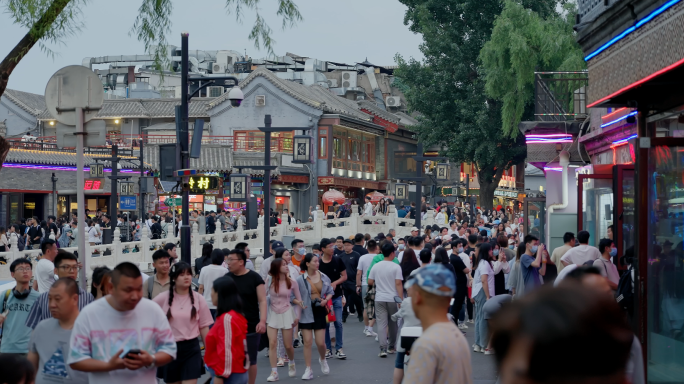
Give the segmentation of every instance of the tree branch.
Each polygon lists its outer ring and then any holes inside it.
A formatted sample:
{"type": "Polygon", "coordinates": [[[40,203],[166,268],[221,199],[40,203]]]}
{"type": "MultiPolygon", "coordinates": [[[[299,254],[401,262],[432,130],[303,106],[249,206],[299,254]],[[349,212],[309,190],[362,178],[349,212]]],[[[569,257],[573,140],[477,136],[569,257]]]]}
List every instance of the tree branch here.
{"type": "MultiPolygon", "coordinates": [[[[44,37],[60,14],[71,0],[54,0],[50,6],[36,23],[31,28],[27,33],[4,59],[0,64],[0,96],[2,96],[7,86],[9,78],[11,74],[21,60],[40,39],[44,37]]],[[[4,157],[0,157],[0,164],[4,161],[4,157]]]]}

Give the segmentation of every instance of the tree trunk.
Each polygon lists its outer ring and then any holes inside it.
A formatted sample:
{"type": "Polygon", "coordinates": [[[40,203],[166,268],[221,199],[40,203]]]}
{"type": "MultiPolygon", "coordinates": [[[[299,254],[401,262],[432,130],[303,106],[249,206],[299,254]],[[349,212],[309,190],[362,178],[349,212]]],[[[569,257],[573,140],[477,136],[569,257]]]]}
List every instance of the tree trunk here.
{"type": "Polygon", "coordinates": [[[478,170],[478,178],[480,189],[480,206],[482,210],[490,209],[494,209],[493,201],[494,197],[494,193],[500,181],[503,174],[503,167],[498,167],[493,178],[493,180],[489,180],[486,176],[486,172],[484,173],[478,170]]]}
{"type": "MultiPolygon", "coordinates": [[[[0,63],[0,98],[3,94],[7,87],[8,81],[11,74],[18,64],[31,49],[45,34],[51,27],[54,22],[71,0],[54,0],[50,6],[41,17],[31,28],[27,33],[0,63]]],[[[9,150],[9,144],[4,138],[0,137],[0,170],[9,150]]]]}

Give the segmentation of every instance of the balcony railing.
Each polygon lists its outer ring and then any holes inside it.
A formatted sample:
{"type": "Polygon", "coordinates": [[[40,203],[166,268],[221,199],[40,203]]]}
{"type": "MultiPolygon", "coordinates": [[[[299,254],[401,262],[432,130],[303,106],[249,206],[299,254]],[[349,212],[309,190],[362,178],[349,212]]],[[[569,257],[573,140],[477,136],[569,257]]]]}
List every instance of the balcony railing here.
{"type": "Polygon", "coordinates": [[[535,72],[535,121],[566,121],[584,118],[586,115],[586,99],[588,84],[588,73],[585,71],[578,71],[574,72],[535,72]]]}
{"type": "MultiPolygon", "coordinates": [[[[176,135],[160,135],[148,134],[136,135],[111,133],[113,134],[107,134],[105,146],[101,146],[86,148],[86,151],[91,150],[96,151],[116,145],[121,149],[137,149],[140,145],[139,143],[142,139],[143,145],[176,144],[176,135]]],[[[232,146],[234,151],[243,152],[263,152],[265,147],[265,142],[263,138],[249,138],[230,136],[202,136],[202,145],[213,145],[232,146]]],[[[56,136],[42,136],[44,137],[22,138],[7,138],[11,148],[23,149],[46,150],[58,150],[57,146],[56,136]]],[[[271,138],[271,151],[282,153],[291,153],[293,150],[293,145],[292,138],[271,138]]],[[[62,148],[68,150],[74,148],[62,148]]],[[[192,136],[189,141],[192,142],[192,136]]]]}

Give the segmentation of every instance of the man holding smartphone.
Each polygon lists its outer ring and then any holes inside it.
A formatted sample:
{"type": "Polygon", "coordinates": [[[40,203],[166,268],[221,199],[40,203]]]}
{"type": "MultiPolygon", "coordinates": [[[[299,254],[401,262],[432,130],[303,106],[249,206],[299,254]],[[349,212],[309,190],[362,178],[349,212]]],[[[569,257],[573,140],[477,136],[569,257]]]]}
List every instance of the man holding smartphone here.
{"type": "Polygon", "coordinates": [[[540,276],[544,276],[546,272],[546,266],[547,260],[544,252],[546,248],[544,244],[539,244],[538,238],[532,235],[527,235],[524,239],[526,250],[520,260],[522,276],[525,287],[525,292],[526,294],[541,285],[541,280],[540,276]]]}
{"type": "Polygon", "coordinates": [[[141,273],[137,266],[129,262],[122,262],[114,268],[109,286],[109,295],[86,306],[76,320],[71,336],[68,363],[72,369],[88,372],[89,384],[118,384],[123,383],[156,384],[156,368],[169,363],[176,357],[176,343],[166,316],[157,304],[143,297],[143,286],[141,273]]]}

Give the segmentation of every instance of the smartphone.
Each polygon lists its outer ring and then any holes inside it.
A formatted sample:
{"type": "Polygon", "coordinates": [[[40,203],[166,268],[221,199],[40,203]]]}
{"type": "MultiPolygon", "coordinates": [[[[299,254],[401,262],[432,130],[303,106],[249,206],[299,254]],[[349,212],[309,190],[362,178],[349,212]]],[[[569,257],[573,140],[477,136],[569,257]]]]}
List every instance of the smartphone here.
{"type": "Polygon", "coordinates": [[[133,354],[137,355],[140,355],[141,353],[142,352],[138,349],[126,349],[128,350],[124,350],[124,351],[119,357],[123,359],[129,357],[127,356],[133,354]]]}

